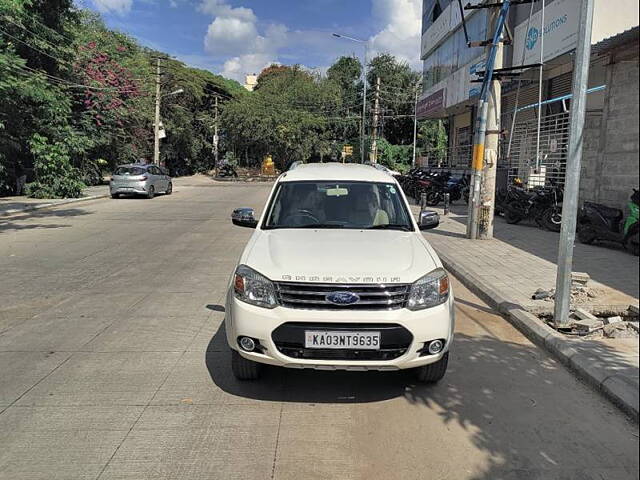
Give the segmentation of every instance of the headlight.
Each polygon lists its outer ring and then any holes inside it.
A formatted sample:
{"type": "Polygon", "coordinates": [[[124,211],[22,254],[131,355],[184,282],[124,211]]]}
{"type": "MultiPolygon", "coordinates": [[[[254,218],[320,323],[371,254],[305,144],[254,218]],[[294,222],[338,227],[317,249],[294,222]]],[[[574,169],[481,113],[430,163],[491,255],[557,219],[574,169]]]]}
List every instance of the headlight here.
{"type": "Polygon", "coordinates": [[[444,269],[438,268],[415,282],[411,287],[407,303],[407,308],[411,310],[419,310],[439,305],[447,301],[449,293],[449,281],[448,276],[444,269]]]}
{"type": "Polygon", "coordinates": [[[234,291],[236,298],[244,302],[254,305],[266,308],[275,308],[278,304],[274,284],[268,279],[259,273],[244,265],[239,265],[236,270],[234,277],[234,291]]]}

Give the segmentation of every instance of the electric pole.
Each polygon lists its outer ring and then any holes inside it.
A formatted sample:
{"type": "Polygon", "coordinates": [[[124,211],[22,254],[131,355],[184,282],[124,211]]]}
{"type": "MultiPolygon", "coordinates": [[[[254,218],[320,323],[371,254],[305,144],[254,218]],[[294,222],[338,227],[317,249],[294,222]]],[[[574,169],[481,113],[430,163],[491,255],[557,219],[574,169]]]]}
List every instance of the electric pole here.
{"type": "Polygon", "coordinates": [[[214,169],[218,168],[219,153],[218,144],[219,139],[218,132],[218,97],[216,94],[215,99],[215,112],[214,135],[213,143],[214,153],[214,169]]]}
{"type": "Polygon", "coordinates": [[[374,106],[373,130],[372,133],[371,160],[372,163],[377,163],[377,147],[378,125],[380,116],[379,107],[380,85],[380,77],[378,76],[376,80],[376,86],[374,106]]]}
{"type": "MultiPolygon", "coordinates": [[[[488,94],[488,100],[485,148],[485,165],[483,171],[481,186],[480,214],[478,218],[478,228],[477,239],[493,239],[497,164],[498,158],[501,124],[500,120],[501,114],[501,82],[497,80],[492,80],[488,94]]],[[[499,37],[496,47],[494,69],[503,69],[503,49],[502,36],[499,37]]],[[[490,26],[488,31],[492,32],[497,28],[499,9],[490,9],[490,26]]]]}
{"type": "Polygon", "coordinates": [[[412,168],[415,168],[416,161],[417,139],[417,121],[418,123],[417,114],[417,109],[418,101],[419,97],[420,87],[422,83],[422,78],[416,85],[415,99],[414,110],[414,120],[413,141],[412,164],[412,168]]]}
{"type": "Polygon", "coordinates": [[[492,238],[493,232],[493,219],[495,188],[495,180],[499,134],[500,97],[501,91],[499,82],[494,80],[494,69],[502,67],[502,35],[506,20],[512,0],[503,0],[502,3],[494,4],[487,2],[483,8],[490,8],[488,32],[493,32],[491,42],[488,46],[487,58],[482,87],[478,104],[474,140],[468,221],[467,226],[467,236],[471,239],[485,239],[492,238]],[[499,6],[499,14],[495,11],[499,6]]]}
{"type": "Polygon", "coordinates": [[[576,229],[584,129],[591,50],[591,42],[594,6],[594,0],[582,0],[579,22],[578,39],[575,55],[573,77],[573,94],[571,103],[570,122],[570,130],[563,202],[562,222],[557,265],[556,292],[554,310],[554,320],[556,327],[565,325],[569,322],[571,287],[571,277],[576,229]]]}
{"type": "Polygon", "coordinates": [[[156,69],[156,91],[155,108],[154,131],[154,150],[153,163],[158,166],[160,165],[160,140],[159,136],[160,120],[160,103],[161,99],[160,95],[161,89],[161,60],[159,56],[156,60],[157,64],[156,69]]]}

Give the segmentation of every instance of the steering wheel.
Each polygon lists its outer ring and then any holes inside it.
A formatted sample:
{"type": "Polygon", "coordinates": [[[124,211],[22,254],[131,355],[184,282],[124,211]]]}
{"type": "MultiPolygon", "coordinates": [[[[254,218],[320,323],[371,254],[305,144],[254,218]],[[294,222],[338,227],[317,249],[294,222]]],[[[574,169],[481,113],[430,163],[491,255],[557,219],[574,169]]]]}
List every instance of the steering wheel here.
{"type": "Polygon", "coordinates": [[[310,211],[305,209],[300,209],[296,211],[287,215],[287,217],[283,221],[283,223],[288,224],[293,224],[298,225],[298,221],[292,221],[295,219],[305,219],[305,218],[309,219],[314,223],[320,223],[319,219],[310,211]]]}

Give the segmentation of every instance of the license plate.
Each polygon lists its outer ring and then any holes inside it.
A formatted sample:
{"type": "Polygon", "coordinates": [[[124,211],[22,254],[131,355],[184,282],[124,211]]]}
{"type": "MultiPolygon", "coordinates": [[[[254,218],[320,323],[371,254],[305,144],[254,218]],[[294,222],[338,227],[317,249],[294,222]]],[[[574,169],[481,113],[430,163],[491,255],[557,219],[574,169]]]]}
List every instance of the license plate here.
{"type": "Polygon", "coordinates": [[[330,349],[376,350],[380,350],[380,332],[372,331],[365,332],[347,331],[305,331],[305,348],[330,349]]]}

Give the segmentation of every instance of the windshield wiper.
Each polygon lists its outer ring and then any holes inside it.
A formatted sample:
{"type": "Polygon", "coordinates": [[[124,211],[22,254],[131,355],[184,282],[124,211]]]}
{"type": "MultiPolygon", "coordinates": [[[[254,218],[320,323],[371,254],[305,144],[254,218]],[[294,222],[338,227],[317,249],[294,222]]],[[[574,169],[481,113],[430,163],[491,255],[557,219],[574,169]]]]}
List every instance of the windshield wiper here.
{"type": "Polygon", "coordinates": [[[292,227],[290,228],[301,228],[312,229],[316,228],[321,229],[340,229],[344,228],[344,226],[340,224],[324,224],[321,223],[317,224],[309,224],[300,226],[292,227]]]}
{"type": "Polygon", "coordinates": [[[412,229],[408,225],[404,224],[380,224],[382,225],[378,225],[372,226],[367,228],[367,230],[392,230],[411,231],[412,229]]]}

